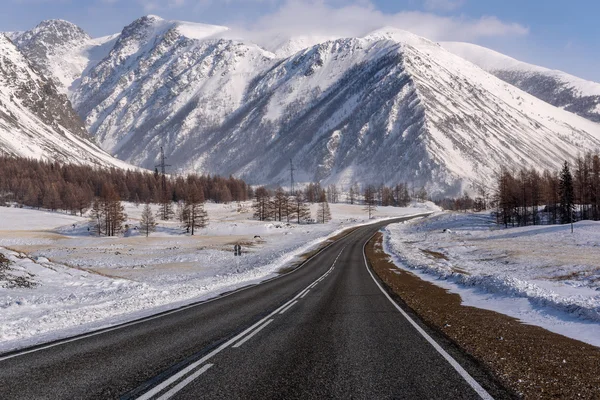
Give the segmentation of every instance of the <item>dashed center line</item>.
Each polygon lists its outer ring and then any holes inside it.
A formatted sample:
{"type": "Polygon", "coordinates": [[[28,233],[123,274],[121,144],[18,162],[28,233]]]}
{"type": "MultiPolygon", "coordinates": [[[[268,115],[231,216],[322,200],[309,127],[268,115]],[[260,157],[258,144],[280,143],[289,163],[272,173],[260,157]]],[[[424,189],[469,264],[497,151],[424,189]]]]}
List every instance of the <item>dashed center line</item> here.
{"type": "Polygon", "coordinates": [[[290,305],[285,308],[279,313],[280,315],[283,314],[289,309],[297,303],[298,303],[297,299],[296,301],[292,302],[290,305]]]}
{"type": "MultiPolygon", "coordinates": [[[[137,398],[137,400],[148,400],[164,390],[168,387],[184,377],[214,356],[230,346],[237,349],[267,326],[273,321],[272,317],[279,313],[281,315],[297,303],[299,298],[304,298],[313,287],[328,276],[333,270],[338,260],[346,246],[344,246],[336,258],[330,269],[290,300],[262,319],[197,361],[172,376],[137,398]]],[[[184,379],[170,390],[158,398],[160,400],[165,400],[170,398],[213,366],[213,364],[206,364],[184,379]]]]}
{"type": "Polygon", "coordinates": [[[207,364],[201,368],[193,374],[188,377],[170,390],[160,397],[158,400],[167,400],[174,396],[178,392],[209,369],[215,364],[207,364]]]}
{"type": "MultiPolygon", "coordinates": [[[[250,334],[234,345],[233,344],[233,348],[237,348],[244,344],[244,343],[250,339],[263,329],[272,322],[273,322],[273,319],[270,319],[250,334]]],[[[292,306],[292,305],[296,303],[292,303],[288,308],[292,306]]],[[[280,312],[283,313],[287,308],[280,312]]]]}

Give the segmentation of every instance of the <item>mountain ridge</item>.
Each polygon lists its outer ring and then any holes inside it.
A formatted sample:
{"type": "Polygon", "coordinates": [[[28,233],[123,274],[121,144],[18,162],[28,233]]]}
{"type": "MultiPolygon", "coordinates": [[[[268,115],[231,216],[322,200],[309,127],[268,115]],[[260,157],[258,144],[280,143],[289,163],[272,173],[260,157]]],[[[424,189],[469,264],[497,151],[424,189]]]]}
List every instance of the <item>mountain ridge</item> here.
{"type": "Polygon", "coordinates": [[[304,45],[327,38],[311,36],[274,39],[269,50],[250,41],[235,38],[237,33],[220,26],[166,20],[150,15],[133,22],[112,38],[101,59],[87,65],[69,93],[76,110],[85,119],[87,127],[104,149],[131,163],[149,168],[157,164],[157,148],[164,147],[170,162],[177,168],[224,175],[235,174],[254,184],[286,184],[289,159],[294,158],[299,180],[341,184],[406,182],[416,186],[426,186],[433,193],[460,194],[477,180],[490,179],[501,164],[532,168],[556,168],[563,160],[590,149],[600,148],[600,125],[550,105],[487,72],[429,40],[395,28],[381,28],[360,38],[332,38],[296,51],[304,45]]]}
{"type": "Polygon", "coordinates": [[[574,113],[592,121],[600,123],[600,83],[583,79],[559,70],[554,70],[520,61],[513,58],[478,45],[455,42],[443,42],[442,47],[475,64],[506,82],[523,90],[555,106],[574,113]]]}
{"type": "Polygon", "coordinates": [[[65,95],[60,93],[52,81],[40,75],[10,39],[0,33],[0,148],[4,154],[16,156],[55,160],[72,163],[82,163],[123,168],[133,167],[108,155],[96,145],[65,95]]]}

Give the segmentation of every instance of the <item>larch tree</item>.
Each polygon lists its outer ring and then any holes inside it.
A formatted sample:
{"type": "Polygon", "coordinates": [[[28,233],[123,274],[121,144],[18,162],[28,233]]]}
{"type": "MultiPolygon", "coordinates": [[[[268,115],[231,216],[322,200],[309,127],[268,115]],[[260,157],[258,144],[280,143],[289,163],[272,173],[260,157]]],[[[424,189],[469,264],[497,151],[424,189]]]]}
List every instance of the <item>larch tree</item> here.
{"type": "Polygon", "coordinates": [[[143,234],[148,237],[150,233],[154,232],[156,228],[156,224],[154,216],[149,203],[146,203],[142,211],[140,225],[140,229],[143,234]]]}
{"type": "Polygon", "coordinates": [[[255,198],[252,206],[254,210],[254,217],[260,221],[264,221],[269,218],[270,210],[270,195],[268,190],[264,187],[260,187],[255,190],[255,198]]]}
{"type": "Polygon", "coordinates": [[[310,208],[305,199],[304,194],[300,191],[298,191],[293,199],[293,214],[296,219],[298,224],[301,224],[305,220],[311,217],[311,213],[310,208]]]}
{"type": "Polygon", "coordinates": [[[90,211],[90,221],[94,232],[100,237],[103,233],[104,221],[104,217],[100,201],[97,197],[92,203],[92,207],[90,211]]]}
{"type": "Polygon", "coordinates": [[[365,187],[363,195],[364,199],[364,210],[368,212],[368,216],[369,220],[372,218],[372,214],[375,212],[376,208],[376,201],[375,194],[376,196],[376,191],[374,187],[369,185],[369,186],[365,187]]]}
{"type": "Polygon", "coordinates": [[[319,202],[317,215],[318,221],[319,223],[324,224],[330,221],[332,217],[331,218],[331,213],[328,201],[325,193],[323,193],[320,198],[320,202],[319,202]]]}
{"type": "Polygon", "coordinates": [[[283,190],[280,186],[276,191],[272,201],[271,202],[271,208],[273,219],[277,221],[283,221],[283,219],[287,217],[288,207],[288,198],[283,190]]]}
{"type": "Polygon", "coordinates": [[[197,187],[193,186],[189,190],[184,207],[186,209],[187,219],[187,228],[192,236],[194,235],[197,228],[205,228],[208,224],[208,216],[204,208],[204,194],[197,187]]]}
{"type": "Polygon", "coordinates": [[[348,202],[352,205],[353,205],[356,199],[357,194],[354,189],[354,185],[351,185],[349,189],[348,196],[348,202]]]}

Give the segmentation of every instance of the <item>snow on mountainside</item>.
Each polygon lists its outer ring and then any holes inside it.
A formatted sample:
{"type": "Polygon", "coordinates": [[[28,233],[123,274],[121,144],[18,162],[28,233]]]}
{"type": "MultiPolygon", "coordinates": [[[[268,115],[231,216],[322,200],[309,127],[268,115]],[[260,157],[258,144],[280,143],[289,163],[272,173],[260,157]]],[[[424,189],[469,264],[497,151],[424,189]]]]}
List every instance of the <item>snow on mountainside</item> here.
{"type": "Polygon", "coordinates": [[[505,81],[553,105],[564,109],[596,122],[600,122],[600,83],[585,80],[557,70],[553,70],[523,62],[486,48],[472,44],[455,42],[443,42],[442,46],[449,51],[475,64],[505,81]]]}
{"type": "Polygon", "coordinates": [[[108,56],[85,76],[73,97],[74,105],[104,148],[133,163],[150,166],[155,165],[158,147],[164,144],[170,163],[179,166],[189,165],[204,156],[196,150],[200,143],[207,144],[203,138],[208,130],[217,131],[243,103],[245,86],[261,71],[272,65],[272,54],[256,46],[210,37],[227,29],[222,27],[166,21],[153,15],[139,19],[125,28],[108,56]]]}
{"type": "MultiPolygon", "coordinates": [[[[427,39],[393,28],[383,28],[362,38],[329,38],[308,35],[261,37],[256,44],[226,27],[166,20],[150,15],[136,20],[116,36],[94,41],[78,28],[62,21],[45,22],[31,32],[16,36],[23,49],[44,48],[36,62],[67,89],[76,110],[101,146],[121,159],[149,169],[155,166],[162,145],[170,162],[174,167],[221,175],[235,174],[257,184],[287,183],[289,158],[294,159],[300,181],[320,180],[324,183],[389,183],[406,182],[417,187],[426,185],[431,192],[458,194],[476,180],[490,179],[501,164],[521,167],[552,168],[581,152],[600,147],[600,125],[548,104],[507,83],[427,39]]],[[[541,76],[521,87],[539,97],[549,89],[541,76]]],[[[561,94],[581,92],[593,100],[591,86],[573,80],[561,94]]],[[[563,107],[570,110],[580,104],[573,101],[563,107]]]]}
{"type": "Polygon", "coordinates": [[[105,57],[113,46],[116,39],[116,35],[93,39],[79,27],[67,21],[59,20],[50,20],[42,22],[32,30],[24,32],[17,32],[8,36],[35,67],[45,76],[53,80],[59,90],[63,93],[68,93],[72,88],[74,82],[79,79],[86,69],[90,68],[105,57]]]}
{"type": "MultiPolygon", "coordinates": [[[[202,27],[207,36],[187,34],[178,23],[151,16],[139,19],[124,29],[108,57],[87,73],[73,97],[74,104],[102,145],[120,158],[149,168],[156,164],[157,147],[164,146],[172,165],[216,174],[238,174],[253,183],[286,183],[289,158],[294,158],[302,181],[315,179],[347,185],[353,181],[368,183],[409,182],[416,186],[427,185],[431,191],[457,194],[475,180],[490,178],[501,164],[554,169],[565,159],[585,150],[600,148],[600,125],[549,105],[504,82],[426,39],[395,29],[383,29],[361,38],[338,39],[317,44],[286,58],[251,43],[223,38],[224,27],[202,27]]],[[[289,43],[305,43],[303,38],[289,43]]]]}
{"type": "Polygon", "coordinates": [[[93,143],[81,120],[72,108],[66,96],[59,93],[54,84],[37,73],[23,55],[8,38],[0,33],[0,151],[4,154],[27,157],[59,160],[72,163],[85,163],[109,166],[130,167],[125,163],[110,156],[93,143]]]}

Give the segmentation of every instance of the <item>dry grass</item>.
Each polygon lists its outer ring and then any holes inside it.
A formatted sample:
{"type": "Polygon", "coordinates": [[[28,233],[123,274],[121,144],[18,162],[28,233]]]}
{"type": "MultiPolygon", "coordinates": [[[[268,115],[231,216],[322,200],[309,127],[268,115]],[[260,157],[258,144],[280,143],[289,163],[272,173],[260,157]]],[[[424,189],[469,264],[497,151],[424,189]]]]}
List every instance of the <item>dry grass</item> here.
{"type": "Polygon", "coordinates": [[[447,256],[442,253],[426,249],[421,249],[422,252],[434,258],[435,259],[440,259],[448,261],[449,260],[447,256]]]}

